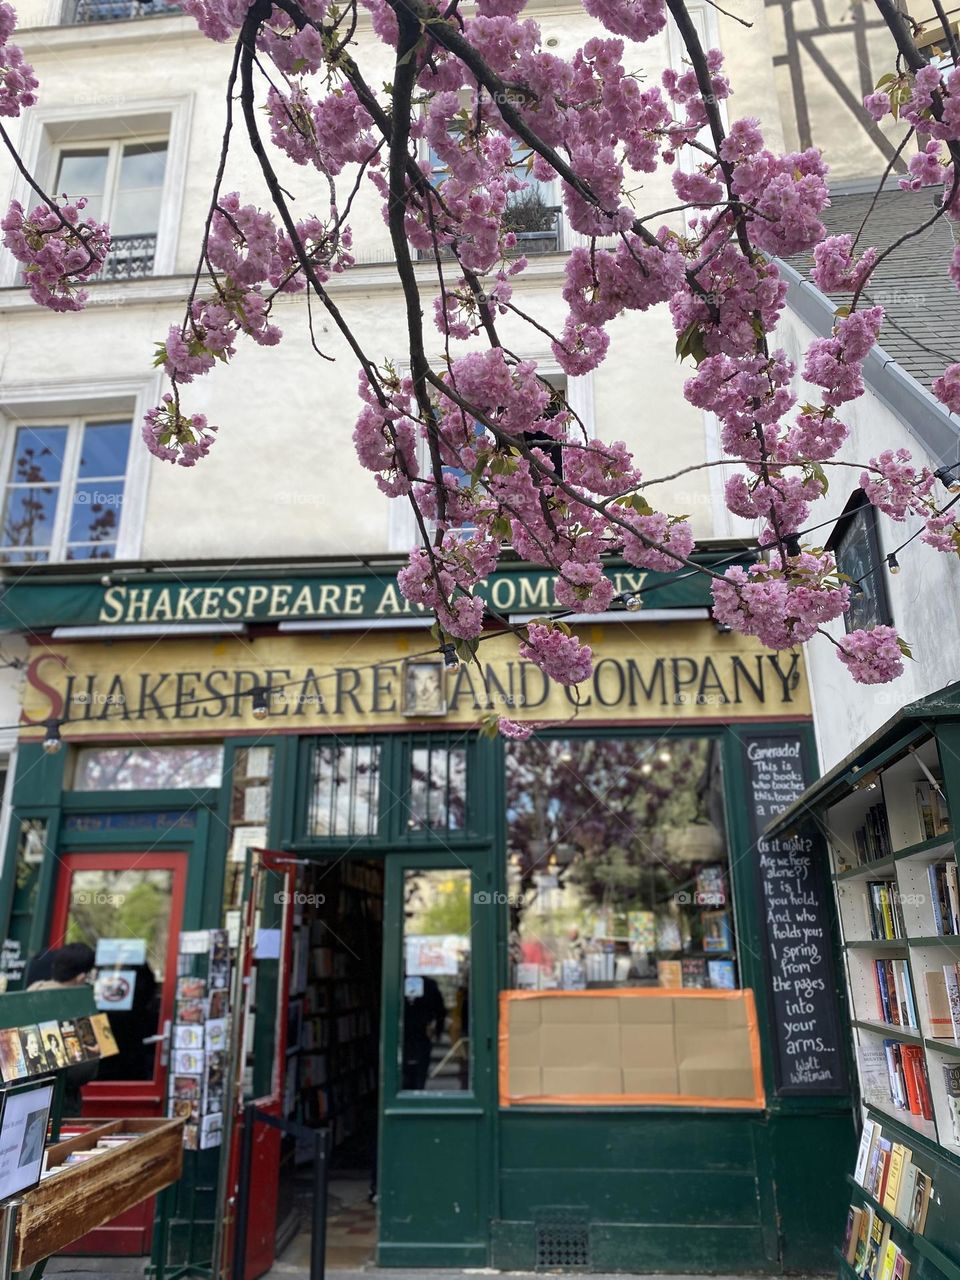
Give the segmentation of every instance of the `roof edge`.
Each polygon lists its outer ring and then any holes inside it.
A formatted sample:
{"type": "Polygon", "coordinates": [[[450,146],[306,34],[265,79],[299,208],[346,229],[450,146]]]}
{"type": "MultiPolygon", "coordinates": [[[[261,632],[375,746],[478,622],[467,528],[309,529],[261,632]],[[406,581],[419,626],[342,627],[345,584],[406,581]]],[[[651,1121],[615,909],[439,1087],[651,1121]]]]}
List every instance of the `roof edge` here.
{"type": "MultiPolygon", "coordinates": [[[[900,419],[906,428],[939,464],[955,464],[960,458],[960,424],[925,388],[879,345],[874,345],[865,360],[863,370],[864,382],[883,404],[900,419]]],[[[788,286],[787,304],[798,317],[819,335],[830,336],[835,318],[835,305],[807,278],[782,259],[776,259],[776,266],[788,286]]]]}

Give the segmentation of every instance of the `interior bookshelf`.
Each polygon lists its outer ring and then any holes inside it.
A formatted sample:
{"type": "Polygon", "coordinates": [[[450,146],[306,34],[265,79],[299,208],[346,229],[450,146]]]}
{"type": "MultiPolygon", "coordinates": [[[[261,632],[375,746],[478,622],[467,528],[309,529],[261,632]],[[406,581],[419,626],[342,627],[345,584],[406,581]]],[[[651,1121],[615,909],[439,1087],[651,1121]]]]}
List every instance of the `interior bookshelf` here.
{"type": "Polygon", "coordinates": [[[288,1011],[286,1112],[309,1126],[330,1126],[334,1151],[352,1138],[362,1139],[365,1119],[377,1109],[380,966],[379,944],[383,906],[383,866],[344,859],[335,864],[321,864],[303,869],[300,892],[305,905],[293,941],[291,996],[288,1011]]]}
{"type": "Polygon", "coordinates": [[[954,816],[950,810],[938,735],[931,732],[880,758],[879,764],[853,766],[851,784],[822,810],[840,923],[855,1052],[862,1098],[869,1107],[960,1161],[960,884],[954,835],[954,816]]]}

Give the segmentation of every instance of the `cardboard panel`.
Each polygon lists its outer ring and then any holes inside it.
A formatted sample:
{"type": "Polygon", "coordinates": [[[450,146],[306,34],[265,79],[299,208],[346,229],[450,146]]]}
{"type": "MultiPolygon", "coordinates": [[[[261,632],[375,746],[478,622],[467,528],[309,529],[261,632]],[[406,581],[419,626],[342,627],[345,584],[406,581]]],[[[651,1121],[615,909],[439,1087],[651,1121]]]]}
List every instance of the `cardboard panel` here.
{"type": "Polygon", "coordinates": [[[513,1102],[574,1105],[639,1104],[762,1109],[765,1104],[753,991],[634,989],[573,992],[501,992],[500,1053],[500,1103],[507,1107],[513,1102]]]}

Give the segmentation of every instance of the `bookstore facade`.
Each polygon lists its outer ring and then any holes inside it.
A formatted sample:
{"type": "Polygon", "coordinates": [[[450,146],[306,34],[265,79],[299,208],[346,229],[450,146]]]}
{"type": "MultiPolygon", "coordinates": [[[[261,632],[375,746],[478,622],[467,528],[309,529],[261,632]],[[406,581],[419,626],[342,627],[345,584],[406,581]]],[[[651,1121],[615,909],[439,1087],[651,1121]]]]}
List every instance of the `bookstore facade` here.
{"type": "MultiPolygon", "coordinates": [[[[805,672],[798,654],[774,654],[712,625],[701,585],[648,574],[649,610],[578,627],[595,652],[596,675],[573,696],[519,660],[512,636],[485,641],[479,665],[446,668],[421,621],[404,610],[391,577],[340,573],[124,582],[27,580],[6,607],[31,634],[10,841],[0,893],[5,932],[3,966],[13,986],[27,959],[65,939],[143,941],[150,999],[141,1030],[158,1038],[124,1078],[96,1085],[98,1114],[166,1115],[185,1084],[177,1051],[177,953],[181,934],[235,927],[249,889],[250,849],[270,849],[275,875],[258,903],[255,984],[242,1055],[243,1090],[307,1127],[330,1126],[334,1169],[367,1170],[378,1195],[376,1260],[387,1266],[476,1266],[649,1271],[827,1269],[839,1236],[855,1142],[846,1015],[835,954],[836,919],[826,869],[806,838],[761,841],[762,829],[817,776],[805,672]],[[488,740],[476,731],[488,709],[545,726],[528,739],[488,740]]],[[[193,1261],[213,1228],[216,1152],[187,1150],[183,1177],[161,1214],[167,1259],[193,1261]]],[[[269,1264],[287,1187],[304,1152],[280,1138],[262,1155],[248,1276],[269,1264]]],[[[496,607],[516,619],[550,605],[550,578],[519,566],[487,584],[496,607]]]]}

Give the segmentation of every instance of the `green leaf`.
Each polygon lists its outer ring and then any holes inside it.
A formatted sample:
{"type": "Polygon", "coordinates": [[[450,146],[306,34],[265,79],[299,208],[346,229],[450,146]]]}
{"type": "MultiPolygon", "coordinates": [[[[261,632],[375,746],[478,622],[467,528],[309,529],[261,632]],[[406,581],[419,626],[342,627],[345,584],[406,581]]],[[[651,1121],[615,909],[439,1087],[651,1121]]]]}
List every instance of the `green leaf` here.
{"type": "Polygon", "coordinates": [[[912,660],[913,656],[909,644],[903,639],[898,636],[897,641],[898,647],[904,656],[912,660]]]}
{"type": "Polygon", "coordinates": [[[899,78],[898,73],[892,72],[888,72],[879,78],[875,87],[878,91],[883,89],[885,85],[891,84],[899,78]]]}

